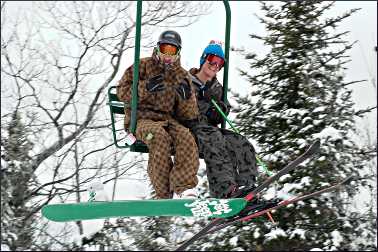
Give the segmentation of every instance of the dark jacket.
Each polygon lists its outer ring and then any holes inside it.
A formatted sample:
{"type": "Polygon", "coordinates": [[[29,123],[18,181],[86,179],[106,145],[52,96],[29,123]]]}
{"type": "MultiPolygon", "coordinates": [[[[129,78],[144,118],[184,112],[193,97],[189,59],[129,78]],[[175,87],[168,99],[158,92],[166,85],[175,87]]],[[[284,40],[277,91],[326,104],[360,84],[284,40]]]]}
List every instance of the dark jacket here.
{"type": "MultiPolygon", "coordinates": [[[[223,95],[223,86],[219,82],[215,76],[210,82],[203,83],[194,75],[200,71],[195,68],[191,68],[189,72],[191,76],[193,86],[196,92],[198,106],[200,115],[199,118],[200,123],[216,125],[209,120],[208,113],[209,109],[214,108],[214,106],[211,102],[209,98],[213,98],[217,104],[223,103],[222,99],[223,95]]],[[[227,114],[231,106],[227,101],[225,106],[227,107],[226,111],[222,110],[227,114]]]]}

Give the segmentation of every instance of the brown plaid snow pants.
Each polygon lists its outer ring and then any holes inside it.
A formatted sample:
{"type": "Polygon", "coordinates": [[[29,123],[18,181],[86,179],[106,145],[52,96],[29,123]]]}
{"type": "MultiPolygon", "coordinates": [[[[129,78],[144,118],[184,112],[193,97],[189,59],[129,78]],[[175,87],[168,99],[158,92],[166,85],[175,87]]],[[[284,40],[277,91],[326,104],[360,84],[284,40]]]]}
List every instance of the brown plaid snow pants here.
{"type": "Polygon", "coordinates": [[[174,192],[178,194],[187,189],[193,188],[197,185],[198,180],[196,175],[199,167],[199,162],[198,149],[194,138],[189,130],[176,121],[172,119],[161,121],[156,121],[145,119],[141,119],[137,121],[136,138],[143,141],[149,147],[148,174],[151,182],[155,190],[157,197],[161,199],[166,198],[172,198],[174,192]],[[172,145],[175,151],[173,164],[171,157],[172,150],[172,145]]]}

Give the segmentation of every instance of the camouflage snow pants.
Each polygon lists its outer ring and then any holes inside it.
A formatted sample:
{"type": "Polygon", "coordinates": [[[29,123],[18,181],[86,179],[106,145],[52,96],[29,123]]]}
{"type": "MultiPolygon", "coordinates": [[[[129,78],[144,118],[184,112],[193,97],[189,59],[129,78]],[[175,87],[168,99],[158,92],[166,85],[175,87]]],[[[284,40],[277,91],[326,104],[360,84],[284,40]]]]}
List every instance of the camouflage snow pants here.
{"type": "Polygon", "coordinates": [[[156,121],[141,119],[137,121],[136,138],[143,141],[149,147],[148,175],[156,193],[157,198],[172,198],[174,192],[178,194],[189,188],[193,188],[198,184],[197,174],[199,166],[199,159],[197,146],[193,136],[189,130],[174,120],[156,121]],[[175,151],[173,164],[171,157],[172,150],[172,145],[175,151]]]}
{"type": "Polygon", "coordinates": [[[232,186],[251,186],[254,184],[257,174],[258,176],[256,162],[254,146],[243,136],[226,129],[223,129],[208,125],[201,125],[193,128],[193,134],[195,135],[200,155],[203,157],[206,164],[206,169],[211,197],[224,198],[229,194],[232,186]]]}

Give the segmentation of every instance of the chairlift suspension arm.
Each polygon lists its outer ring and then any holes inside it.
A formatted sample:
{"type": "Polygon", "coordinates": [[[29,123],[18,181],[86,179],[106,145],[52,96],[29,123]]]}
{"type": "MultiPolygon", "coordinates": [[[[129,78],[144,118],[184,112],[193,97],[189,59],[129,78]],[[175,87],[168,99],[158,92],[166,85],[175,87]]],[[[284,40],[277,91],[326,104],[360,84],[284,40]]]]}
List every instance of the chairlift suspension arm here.
{"type": "MultiPolygon", "coordinates": [[[[142,4],[142,0],[137,0],[137,6],[136,23],[135,30],[136,28],[135,45],[134,61],[133,70],[133,80],[131,92],[132,95],[130,104],[127,104],[131,110],[129,132],[135,135],[137,124],[137,117],[138,95],[139,66],[140,60],[140,51],[141,29],[142,4]]],[[[121,114],[119,104],[116,104],[118,101],[117,97],[112,94],[110,90],[114,90],[115,86],[111,86],[108,91],[109,102],[112,124],[112,128],[114,141],[117,148],[130,148],[131,151],[142,152],[148,152],[146,145],[138,141],[131,146],[125,145],[121,145],[118,141],[116,134],[115,121],[114,114],[121,114]]],[[[229,59],[230,37],[231,14],[231,10],[229,5],[228,0],[223,0],[225,8],[226,16],[225,43],[225,64],[223,68],[223,101],[227,102],[228,81],[229,59]]],[[[225,128],[225,122],[222,122],[222,128],[225,128]]]]}

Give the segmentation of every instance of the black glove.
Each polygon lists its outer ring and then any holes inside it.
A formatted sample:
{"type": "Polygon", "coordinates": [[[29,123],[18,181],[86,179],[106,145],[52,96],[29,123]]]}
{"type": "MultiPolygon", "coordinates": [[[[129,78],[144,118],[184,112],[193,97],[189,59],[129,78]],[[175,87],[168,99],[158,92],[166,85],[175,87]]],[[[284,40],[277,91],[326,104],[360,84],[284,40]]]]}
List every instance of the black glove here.
{"type": "Polygon", "coordinates": [[[159,92],[159,91],[163,91],[165,88],[163,81],[163,75],[160,74],[160,75],[155,76],[149,79],[146,85],[147,92],[148,91],[152,93],[159,92]]]}
{"type": "Polygon", "coordinates": [[[178,86],[177,88],[176,86],[176,91],[183,100],[187,100],[191,97],[192,93],[191,88],[187,79],[184,79],[178,86]]]}
{"type": "Polygon", "coordinates": [[[220,107],[222,111],[223,111],[225,115],[228,115],[230,111],[231,106],[230,105],[226,105],[223,101],[220,101],[216,102],[220,107]]]}
{"type": "MultiPolygon", "coordinates": [[[[213,125],[217,125],[223,121],[223,117],[218,110],[214,107],[216,106],[211,106],[206,113],[207,119],[208,117],[208,122],[213,125]]],[[[230,108],[222,101],[218,101],[217,104],[226,115],[229,113],[230,108]]]]}

